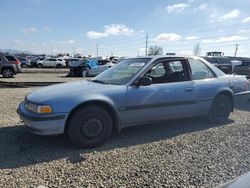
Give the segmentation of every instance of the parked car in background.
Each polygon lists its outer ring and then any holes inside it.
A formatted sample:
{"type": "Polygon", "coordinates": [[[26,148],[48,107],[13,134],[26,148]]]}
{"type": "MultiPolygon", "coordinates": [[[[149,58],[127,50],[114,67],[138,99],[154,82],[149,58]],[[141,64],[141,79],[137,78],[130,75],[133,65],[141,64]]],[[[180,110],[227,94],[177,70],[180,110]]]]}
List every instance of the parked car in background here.
{"type": "Polygon", "coordinates": [[[45,57],[38,57],[40,58],[35,58],[35,59],[31,61],[31,67],[37,67],[37,65],[40,61],[41,62],[45,60],[45,57]]]}
{"type": "Polygon", "coordinates": [[[108,60],[88,60],[87,65],[87,69],[86,76],[95,76],[101,73],[109,68],[110,68],[115,65],[115,64],[108,60]]]}
{"type": "Polygon", "coordinates": [[[233,71],[231,59],[227,57],[223,56],[206,56],[202,58],[206,59],[209,62],[216,66],[217,67],[225,73],[228,74],[232,74],[233,71]]]}
{"type": "Polygon", "coordinates": [[[21,67],[24,68],[31,67],[31,63],[30,60],[26,59],[28,58],[22,57],[17,57],[17,58],[21,63],[21,67]]]}
{"type": "Polygon", "coordinates": [[[18,106],[18,113],[20,117],[24,122],[26,126],[32,133],[40,135],[50,135],[66,133],[74,144],[79,147],[94,147],[103,143],[110,137],[113,132],[119,131],[123,128],[136,125],[157,122],[164,120],[205,115],[211,123],[225,123],[234,108],[235,101],[241,99],[249,99],[248,81],[244,76],[234,75],[226,75],[216,67],[201,58],[195,57],[173,56],[160,56],[158,57],[130,58],[122,61],[91,80],[83,80],[76,82],[60,84],[39,89],[27,95],[22,103],[18,106]]]}
{"type": "Polygon", "coordinates": [[[234,67],[234,73],[240,75],[247,75],[245,76],[250,77],[250,60],[242,60],[241,65],[238,65],[234,67]]]}
{"type": "Polygon", "coordinates": [[[21,72],[21,65],[20,61],[13,56],[11,55],[0,53],[0,72],[3,76],[3,77],[7,78],[11,78],[12,77],[16,74],[20,72],[21,72]]]}
{"type": "Polygon", "coordinates": [[[64,60],[63,59],[55,58],[48,58],[42,61],[37,61],[37,66],[38,68],[47,67],[51,67],[62,68],[66,66],[66,64],[64,60]]]}
{"type": "Polygon", "coordinates": [[[69,60],[69,64],[68,64],[70,71],[68,75],[66,76],[71,77],[84,77],[86,76],[87,68],[87,60],[84,58],[72,58],[70,59],[69,60]]]}

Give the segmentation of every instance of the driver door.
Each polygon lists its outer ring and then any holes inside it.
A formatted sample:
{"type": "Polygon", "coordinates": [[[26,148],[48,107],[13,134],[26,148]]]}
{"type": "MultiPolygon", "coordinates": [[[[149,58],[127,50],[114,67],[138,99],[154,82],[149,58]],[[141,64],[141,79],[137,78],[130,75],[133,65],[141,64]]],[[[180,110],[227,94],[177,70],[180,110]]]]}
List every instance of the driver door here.
{"type": "Polygon", "coordinates": [[[182,117],[187,117],[192,115],[194,111],[194,106],[196,95],[194,84],[190,79],[190,78],[187,60],[183,59],[179,60],[175,60],[169,61],[167,60],[156,63],[144,76],[150,76],[152,79],[152,84],[148,86],[128,86],[127,90],[126,107],[126,117],[128,125],[138,124],[142,124],[168,119],[182,117]]]}

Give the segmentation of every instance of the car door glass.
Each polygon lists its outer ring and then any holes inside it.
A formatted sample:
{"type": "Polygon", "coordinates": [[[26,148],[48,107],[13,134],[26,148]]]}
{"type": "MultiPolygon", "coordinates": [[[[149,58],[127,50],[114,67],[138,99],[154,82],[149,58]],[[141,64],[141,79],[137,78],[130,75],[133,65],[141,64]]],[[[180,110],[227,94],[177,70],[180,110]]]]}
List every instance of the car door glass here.
{"type": "Polygon", "coordinates": [[[215,78],[215,76],[213,72],[209,69],[209,67],[199,60],[193,59],[189,59],[189,63],[191,68],[192,74],[192,79],[194,80],[198,80],[211,78],[215,78]]]}
{"type": "Polygon", "coordinates": [[[155,77],[161,77],[165,75],[166,73],[165,69],[163,65],[163,63],[160,63],[158,64],[151,69],[148,73],[148,76],[153,77],[157,78],[155,77]]]}
{"type": "Polygon", "coordinates": [[[187,76],[184,70],[184,66],[183,62],[179,61],[170,61],[166,62],[163,62],[159,63],[149,70],[145,75],[151,77],[152,81],[152,84],[167,83],[185,81],[187,81],[187,76]]]}

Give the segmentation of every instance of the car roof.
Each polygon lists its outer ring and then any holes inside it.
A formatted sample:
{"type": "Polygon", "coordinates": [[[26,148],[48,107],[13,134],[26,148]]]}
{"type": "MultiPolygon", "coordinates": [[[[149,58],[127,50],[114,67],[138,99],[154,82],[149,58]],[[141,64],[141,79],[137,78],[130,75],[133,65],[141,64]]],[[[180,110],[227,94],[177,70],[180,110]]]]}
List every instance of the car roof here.
{"type": "Polygon", "coordinates": [[[124,58],[127,59],[149,59],[154,60],[161,59],[165,58],[163,59],[169,59],[184,58],[201,58],[197,56],[193,56],[177,55],[161,55],[159,56],[144,56],[138,57],[124,58]]]}

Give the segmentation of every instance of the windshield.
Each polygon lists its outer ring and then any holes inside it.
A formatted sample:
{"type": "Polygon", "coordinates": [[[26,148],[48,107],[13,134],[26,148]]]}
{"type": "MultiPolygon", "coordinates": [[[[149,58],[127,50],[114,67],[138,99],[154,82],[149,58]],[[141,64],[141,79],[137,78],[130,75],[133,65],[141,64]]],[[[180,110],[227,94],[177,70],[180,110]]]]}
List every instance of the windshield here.
{"type": "Polygon", "coordinates": [[[116,65],[109,69],[105,71],[101,74],[95,77],[92,81],[102,83],[118,85],[123,85],[125,84],[138,72],[152,59],[149,58],[140,58],[135,59],[127,59],[120,62],[116,65]]]}

